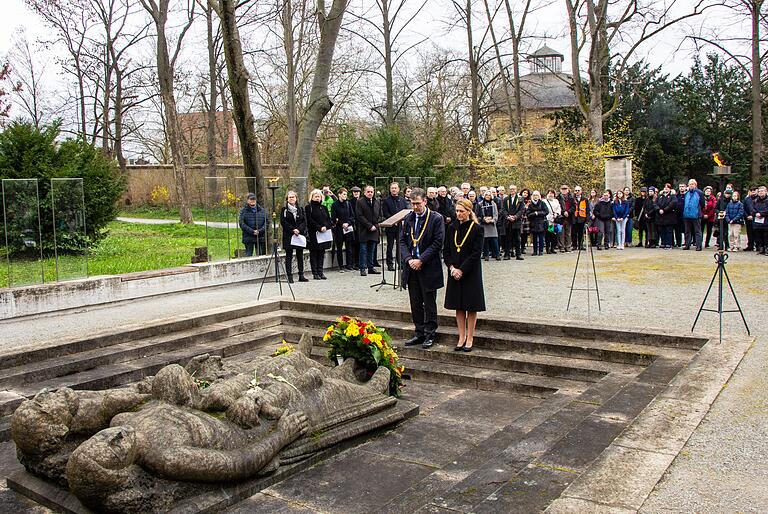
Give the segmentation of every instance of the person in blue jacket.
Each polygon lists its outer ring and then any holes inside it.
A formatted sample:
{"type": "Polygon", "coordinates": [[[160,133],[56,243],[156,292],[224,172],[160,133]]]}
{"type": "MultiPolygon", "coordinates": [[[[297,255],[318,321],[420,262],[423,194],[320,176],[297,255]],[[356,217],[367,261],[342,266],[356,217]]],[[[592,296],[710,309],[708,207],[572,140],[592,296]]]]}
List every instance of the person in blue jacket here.
{"type": "Polygon", "coordinates": [[[255,193],[248,193],[246,203],[239,213],[238,222],[242,232],[242,241],[245,247],[245,257],[253,256],[254,248],[256,247],[259,255],[266,255],[266,239],[267,217],[266,211],[257,204],[255,193]]]}
{"type": "Polygon", "coordinates": [[[727,205],[725,211],[725,221],[728,227],[728,238],[731,251],[740,251],[739,245],[741,228],[745,220],[745,210],[738,191],[733,191],[731,200],[727,205]]]}
{"type": "Polygon", "coordinates": [[[624,250],[626,238],[625,233],[630,211],[630,203],[626,200],[624,191],[619,189],[616,193],[616,197],[613,203],[613,215],[616,226],[616,233],[617,249],[624,250]]]}

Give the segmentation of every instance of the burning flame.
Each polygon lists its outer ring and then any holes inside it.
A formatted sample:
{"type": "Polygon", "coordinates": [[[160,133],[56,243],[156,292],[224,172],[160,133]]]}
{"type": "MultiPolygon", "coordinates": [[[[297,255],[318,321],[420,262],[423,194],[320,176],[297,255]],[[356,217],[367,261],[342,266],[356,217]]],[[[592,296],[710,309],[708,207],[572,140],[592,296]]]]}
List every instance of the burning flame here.
{"type": "Polygon", "coordinates": [[[722,167],[726,166],[722,159],[721,158],[719,152],[713,152],[712,156],[717,166],[722,167]]]}

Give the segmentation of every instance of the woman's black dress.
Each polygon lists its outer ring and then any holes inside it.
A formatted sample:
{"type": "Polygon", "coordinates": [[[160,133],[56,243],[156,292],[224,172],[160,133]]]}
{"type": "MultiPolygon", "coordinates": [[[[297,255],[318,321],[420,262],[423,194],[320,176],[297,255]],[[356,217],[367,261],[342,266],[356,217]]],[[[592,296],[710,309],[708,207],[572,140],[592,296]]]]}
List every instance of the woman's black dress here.
{"type": "Polygon", "coordinates": [[[482,275],[481,254],[483,249],[484,235],[483,227],[472,221],[467,221],[461,224],[457,221],[447,227],[444,243],[443,255],[444,261],[449,270],[444,305],[445,309],[475,312],[486,311],[482,275]],[[460,269],[463,274],[460,280],[454,279],[450,273],[450,266],[460,269]],[[461,244],[467,234],[467,230],[471,230],[459,253],[456,243],[461,244]]]}

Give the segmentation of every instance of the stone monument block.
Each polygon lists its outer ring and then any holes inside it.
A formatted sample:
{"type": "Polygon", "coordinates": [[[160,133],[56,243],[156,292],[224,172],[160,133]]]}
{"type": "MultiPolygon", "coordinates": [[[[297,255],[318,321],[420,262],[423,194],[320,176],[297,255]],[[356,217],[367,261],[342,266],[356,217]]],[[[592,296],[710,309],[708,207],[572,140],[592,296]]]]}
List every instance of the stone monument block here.
{"type": "Polygon", "coordinates": [[[625,155],[618,155],[614,156],[605,156],[605,187],[615,193],[618,189],[622,189],[632,184],[632,165],[631,156],[625,155]]]}

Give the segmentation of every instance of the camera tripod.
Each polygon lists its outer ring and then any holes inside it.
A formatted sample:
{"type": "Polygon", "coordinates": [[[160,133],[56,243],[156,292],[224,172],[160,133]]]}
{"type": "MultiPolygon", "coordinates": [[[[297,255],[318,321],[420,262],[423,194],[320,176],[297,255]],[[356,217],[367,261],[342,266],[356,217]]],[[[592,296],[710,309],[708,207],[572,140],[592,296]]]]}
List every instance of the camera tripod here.
{"type": "MultiPolygon", "coordinates": [[[[584,246],[580,244],[578,249],[577,258],[571,284],[566,311],[570,309],[571,300],[574,291],[587,291],[587,311],[589,316],[591,307],[590,298],[590,292],[596,292],[598,311],[601,311],[601,304],[595,264],[594,253],[589,236],[588,228],[589,224],[585,221],[584,225],[583,244],[587,245],[588,250],[583,250],[584,246]],[[594,282],[594,287],[590,287],[590,276],[588,272],[586,278],[586,287],[582,288],[575,287],[575,282],[579,267],[581,255],[583,251],[588,251],[591,261],[592,275],[594,282]]],[[[589,268],[589,261],[587,261],[588,266],[589,268]]]]}
{"type": "Polygon", "coordinates": [[[701,314],[704,311],[718,313],[719,319],[719,341],[722,342],[723,328],[723,314],[735,312],[739,313],[746,329],[748,335],[752,335],[727,272],[726,265],[729,255],[725,249],[724,239],[726,236],[724,230],[724,216],[719,218],[719,234],[718,249],[714,256],[717,266],[710,283],[692,326],[691,332],[693,332],[701,314]],[[736,305],[736,309],[724,309],[723,304],[723,279],[724,277],[736,305]],[[716,279],[718,282],[718,288],[717,309],[704,308],[716,279]]]}
{"type": "MultiPolygon", "coordinates": [[[[273,235],[272,248],[272,252],[264,272],[257,297],[259,300],[261,294],[272,264],[274,260],[275,281],[278,285],[281,297],[283,293],[281,269],[285,272],[287,278],[287,270],[285,270],[284,264],[280,260],[278,252],[277,233],[277,216],[275,210],[275,193],[279,186],[270,183],[268,187],[271,191],[272,195],[272,219],[271,217],[273,235]]],[[[296,299],[290,283],[286,280],[287,285],[294,301],[296,299]]]]}

